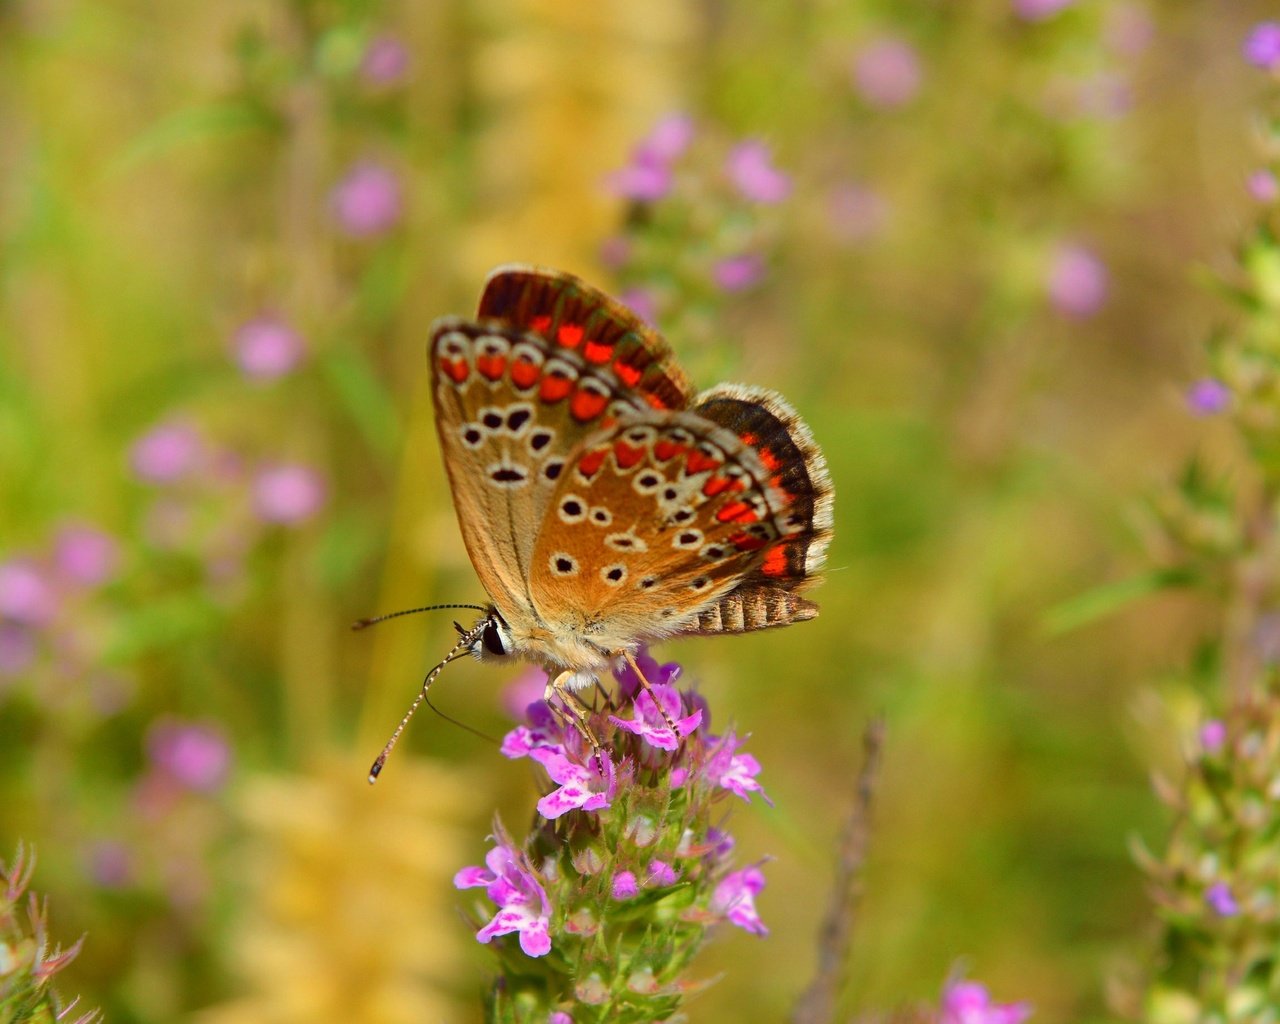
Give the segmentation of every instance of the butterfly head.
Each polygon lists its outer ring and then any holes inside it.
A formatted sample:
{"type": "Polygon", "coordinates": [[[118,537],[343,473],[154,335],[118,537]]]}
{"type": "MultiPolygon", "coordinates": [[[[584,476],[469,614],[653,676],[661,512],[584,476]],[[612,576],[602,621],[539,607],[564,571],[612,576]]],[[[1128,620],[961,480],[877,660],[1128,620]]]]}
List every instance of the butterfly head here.
{"type": "Polygon", "coordinates": [[[469,629],[464,629],[456,622],[455,627],[463,638],[467,639],[467,649],[477,660],[486,661],[502,660],[510,657],[514,648],[510,630],[506,622],[496,608],[490,604],[483,616],[469,629]]]}

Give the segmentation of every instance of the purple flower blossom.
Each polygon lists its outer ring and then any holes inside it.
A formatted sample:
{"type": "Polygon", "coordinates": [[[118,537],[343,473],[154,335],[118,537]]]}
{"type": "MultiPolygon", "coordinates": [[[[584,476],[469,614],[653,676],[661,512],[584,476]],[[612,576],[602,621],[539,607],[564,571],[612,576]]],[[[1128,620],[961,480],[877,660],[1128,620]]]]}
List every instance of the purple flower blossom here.
{"type": "Polygon", "coordinates": [[[574,1024],[572,1018],[568,1013],[561,1011],[554,1011],[549,1015],[547,1024],[574,1024]]]}
{"type": "Polygon", "coordinates": [[[1274,173],[1268,169],[1260,169],[1251,173],[1247,179],[1246,187],[1249,193],[1256,201],[1266,204],[1274,202],[1280,194],[1280,186],[1274,173]]]}
{"type": "Polygon", "coordinates": [[[541,701],[544,696],[548,679],[546,671],[535,666],[528,666],[514,679],[503,688],[500,699],[504,710],[514,718],[519,719],[526,716],[532,705],[541,701]]]}
{"type": "Polygon", "coordinates": [[[183,722],[170,719],[157,722],[149,730],[147,744],[149,758],[156,768],[186,788],[198,792],[214,792],[222,786],[229,772],[230,762],[230,751],[224,737],[220,731],[206,724],[183,722]]]}
{"type": "Polygon", "coordinates": [[[493,937],[518,931],[521,950],[530,957],[540,957],[549,952],[551,947],[549,931],[550,905],[544,889],[537,876],[505,841],[499,841],[485,857],[487,868],[473,867],[464,868],[455,875],[454,884],[458,889],[486,886],[488,895],[499,907],[497,914],[475,934],[478,941],[488,943],[493,937]]]}
{"type": "Polygon", "coordinates": [[[573,809],[593,811],[608,807],[617,790],[612,762],[608,761],[607,778],[587,767],[568,760],[562,748],[540,747],[530,750],[528,756],[542,765],[559,788],[540,799],[537,805],[538,812],[547,819],[554,819],[573,809]]]}
{"type": "Polygon", "coordinates": [[[678,748],[680,740],[694,731],[701,722],[702,714],[701,708],[682,718],[678,717],[682,709],[680,695],[673,686],[662,684],[653,684],[652,689],[657,701],[647,692],[640,692],[633,702],[635,718],[628,720],[613,716],[609,717],[619,728],[639,736],[650,745],[663,750],[672,751],[678,748]],[[676,736],[666,724],[662,711],[672,719],[676,727],[676,736]]]}
{"type": "Polygon", "coordinates": [[[606,187],[610,192],[619,197],[639,202],[654,202],[663,198],[670,192],[673,184],[673,176],[669,166],[638,158],[631,163],[609,175],[606,179],[606,187]]]}
{"type": "Polygon", "coordinates": [[[757,284],[764,275],[764,260],[756,253],[746,253],[718,261],[712,268],[712,276],[715,283],[721,290],[731,293],[747,290],[757,284]]]}
{"type": "Polygon", "coordinates": [[[403,42],[391,35],[380,35],[371,40],[363,55],[359,69],[359,73],[366,83],[377,86],[389,86],[399,83],[406,75],[409,64],[409,52],[403,42]]]}
{"type": "Polygon", "coordinates": [[[1013,9],[1016,15],[1025,20],[1032,21],[1039,21],[1047,19],[1073,4],[1075,0],[1013,0],[1013,9]]]}
{"type": "Polygon", "coordinates": [[[63,527],[54,539],[53,563],[57,576],[66,583],[79,586],[94,587],[104,584],[114,575],[120,559],[119,544],[110,534],[89,525],[76,524],[63,527]]]}
{"type": "Polygon", "coordinates": [[[33,560],[25,558],[15,558],[0,564],[0,617],[31,626],[45,625],[56,615],[58,602],[54,590],[42,571],[33,560]]]}
{"type": "Polygon", "coordinates": [[[1106,300],[1109,284],[1106,266],[1090,248],[1076,244],[1064,244],[1059,246],[1050,263],[1047,276],[1046,287],[1050,301],[1062,314],[1074,319],[1082,319],[1094,315],[1106,300]]]}
{"type": "Polygon", "coordinates": [[[985,986],[972,981],[957,981],[948,985],[943,994],[941,1005],[940,1024],[1020,1024],[1032,1013],[1027,1003],[1005,1004],[993,1003],[985,986]]]}
{"type": "Polygon", "coordinates": [[[713,911],[726,916],[731,923],[749,932],[762,936],[768,935],[768,930],[759,917],[755,905],[755,896],[763,889],[765,882],[763,874],[758,866],[751,866],[725,876],[717,886],[713,894],[711,905],[713,911]]]}
{"type": "Polygon", "coordinates": [[[131,461],[134,472],[142,480],[152,483],[171,483],[191,473],[196,467],[202,455],[202,442],[196,430],[184,421],[174,420],[158,425],[135,442],[131,451],[131,461]]]}
{"type": "Polygon", "coordinates": [[[767,803],[772,804],[755,777],[761,770],[761,765],[755,757],[749,754],[740,754],[736,752],[739,745],[734,733],[730,732],[724,736],[703,770],[706,777],[716,785],[731,792],[749,802],[751,792],[758,792],[767,803]]]}
{"type": "Polygon", "coordinates": [[[619,901],[631,899],[638,894],[639,888],[635,874],[630,871],[625,870],[614,873],[611,889],[612,898],[619,901]]]}
{"type": "Polygon", "coordinates": [[[335,187],[330,196],[331,209],[340,228],[352,238],[366,238],[385,233],[399,222],[402,212],[402,198],[400,184],[396,176],[386,167],[366,160],[355,165],[335,187]]]}
{"type": "Polygon", "coordinates": [[[671,113],[659,119],[650,132],[636,147],[635,157],[648,162],[669,165],[682,156],[692,142],[695,132],[695,126],[693,120],[689,115],[681,113],[671,113]]]}
{"type": "Polygon", "coordinates": [[[274,379],[290,372],[301,360],[303,353],[303,341],[298,333],[276,316],[265,314],[245,323],[235,332],[233,343],[237,364],[247,377],[263,380],[274,379]]]}
{"type": "Polygon", "coordinates": [[[788,197],[792,188],[791,177],[773,166],[770,150],[762,140],[750,139],[735,146],[726,157],[725,171],[730,181],[738,192],[748,200],[770,205],[780,203],[788,197]]]}
{"type": "Polygon", "coordinates": [[[1227,737],[1227,731],[1225,723],[1218,719],[1210,719],[1203,723],[1199,732],[1199,738],[1202,749],[1207,753],[1215,753],[1221,749],[1227,737]]]}
{"type": "Polygon", "coordinates": [[[874,107],[886,109],[900,107],[911,101],[919,92],[923,77],[918,55],[914,47],[903,39],[892,36],[884,36],[863,46],[855,56],[852,68],[852,80],[855,89],[865,102],[874,107]]]}
{"type": "Polygon", "coordinates": [[[254,502],[258,516],[267,522],[291,525],[299,523],[313,516],[324,504],[326,493],[324,482],[316,472],[304,466],[291,464],[265,468],[259,471],[253,483],[254,502]]]}
{"type": "Polygon", "coordinates": [[[1215,914],[1220,917],[1231,917],[1240,914],[1240,908],[1229,886],[1223,882],[1218,882],[1211,885],[1206,889],[1204,897],[1206,903],[1215,914]]]}
{"type": "Polygon", "coordinates": [[[25,671],[36,658],[36,644],[34,636],[29,628],[19,623],[0,621],[0,678],[14,677],[25,671]]]}
{"type": "MultiPolygon", "coordinates": [[[[674,662],[660,665],[644,647],[635,654],[635,661],[646,679],[653,685],[673,685],[680,675],[682,670],[680,665],[674,662]]],[[[620,686],[620,695],[625,699],[632,699],[643,689],[640,680],[624,660],[619,660],[615,666],[613,673],[620,686]]]]}
{"type": "Polygon", "coordinates": [[[1204,416],[1218,414],[1225,410],[1231,402],[1231,390],[1220,381],[1213,378],[1204,378],[1194,383],[1187,389],[1186,400],[1189,410],[1194,414],[1204,416]]]}
{"type": "Polygon", "coordinates": [[[504,735],[499,751],[505,756],[512,759],[528,756],[536,749],[547,748],[562,749],[563,731],[550,706],[542,700],[527,705],[525,712],[529,725],[521,725],[504,735]]]}
{"type": "Polygon", "coordinates": [[[648,290],[637,286],[623,290],[618,299],[648,325],[656,324],[656,314],[657,304],[653,294],[648,290]]]}
{"type": "Polygon", "coordinates": [[[1243,53],[1248,62],[1263,70],[1273,71],[1280,67],[1280,21],[1266,21],[1255,26],[1243,44],[1243,53]]]}
{"type": "Polygon", "coordinates": [[[656,887],[667,887],[675,884],[680,876],[679,872],[672,866],[664,861],[655,858],[649,863],[645,885],[656,887]]]}

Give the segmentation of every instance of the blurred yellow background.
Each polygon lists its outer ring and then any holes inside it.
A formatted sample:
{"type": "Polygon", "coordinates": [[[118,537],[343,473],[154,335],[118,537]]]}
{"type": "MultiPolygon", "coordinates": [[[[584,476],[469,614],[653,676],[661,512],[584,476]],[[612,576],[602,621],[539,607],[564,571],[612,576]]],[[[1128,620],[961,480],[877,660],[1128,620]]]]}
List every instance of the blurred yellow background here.
{"type": "MultiPolygon", "coordinates": [[[[30,841],[58,936],[89,939],[60,984],[117,1022],[478,1021],[489,961],[458,912],[452,872],[480,860],[494,810],[519,832],[536,796],[531,772],[465,731],[421,713],[377,788],[364,785],[366,766],[453,635],[446,612],[349,634],[355,617],[436,601],[484,601],[459,538],[435,439],[423,347],[435,316],[471,312],[487,269],[514,260],[563,267],[612,290],[649,283],[678,301],[705,272],[713,208],[692,200],[686,231],[662,239],[607,183],[662,115],[688,113],[707,147],[760,138],[795,188],[768,216],[767,273],[756,288],[658,322],[692,370],[778,388],[806,417],[830,461],[836,489],[835,537],[816,621],[780,631],[663,646],[758,755],[775,808],[735,808],[741,859],[773,858],[759,906],[771,937],[720,933],[699,962],[702,976],[725,975],[690,1007],[692,1020],[782,1019],[809,978],[867,718],[884,714],[888,739],[845,1009],[850,1013],[932,997],[957,962],[1044,1021],[1105,1019],[1150,955],[1151,918],[1129,842],[1160,843],[1168,822],[1148,790],[1148,772],[1169,764],[1197,699],[1181,675],[1205,614],[1190,598],[1156,596],[1079,629],[1054,632],[1051,608],[1145,566],[1143,503],[1194,449],[1221,450],[1218,424],[1188,415],[1182,389],[1203,371],[1198,348],[1222,313],[1195,268],[1219,265],[1253,205],[1250,105],[1265,84],[1239,51],[1264,2],[875,2],[594,4],[546,0],[150,3],[14,0],[0,8],[0,558],[21,585],[0,613],[0,851],[30,841]],[[343,211],[342,187],[373,166],[391,176],[385,210],[343,211]],[[77,574],[68,529],[102,531],[102,572],[77,574]],[[283,364],[246,364],[245,324],[266,322],[283,364]],[[622,232],[640,255],[622,268],[600,251],[622,232]],[[164,427],[158,465],[137,446],[164,427]]],[[[512,673],[468,663],[451,668],[434,691],[441,708],[492,737],[509,726],[499,696],[512,673]]],[[[681,180],[715,179],[714,162],[681,180]]]]}

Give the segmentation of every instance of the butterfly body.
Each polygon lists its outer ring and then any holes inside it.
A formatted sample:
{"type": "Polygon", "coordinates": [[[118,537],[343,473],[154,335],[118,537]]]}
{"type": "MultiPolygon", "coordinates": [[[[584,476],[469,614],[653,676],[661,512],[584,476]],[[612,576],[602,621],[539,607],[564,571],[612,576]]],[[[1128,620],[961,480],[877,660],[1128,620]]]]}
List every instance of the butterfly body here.
{"type": "Polygon", "coordinates": [[[518,657],[547,667],[560,690],[580,688],[645,643],[675,636],[749,631],[813,618],[817,607],[800,595],[815,579],[830,537],[832,492],[823,457],[806,428],[779,395],[730,384],[695,394],[664,341],[629,310],[568,273],[513,265],[491,273],[474,320],[446,317],[433,326],[431,354],[437,430],[465,545],[493,607],[467,635],[477,656],[518,657]]]}

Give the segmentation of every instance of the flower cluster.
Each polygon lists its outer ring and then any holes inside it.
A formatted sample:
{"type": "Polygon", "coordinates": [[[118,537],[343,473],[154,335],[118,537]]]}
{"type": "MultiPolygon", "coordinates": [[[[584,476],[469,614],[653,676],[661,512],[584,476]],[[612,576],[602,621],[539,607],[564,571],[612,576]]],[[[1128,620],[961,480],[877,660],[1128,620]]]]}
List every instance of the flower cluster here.
{"type": "Polygon", "coordinates": [[[531,836],[517,844],[499,822],[483,867],[466,867],[454,877],[458,888],[483,887],[497,910],[479,909],[477,940],[492,944],[504,969],[493,995],[497,1020],[519,1007],[518,1019],[547,1019],[559,1012],[575,1022],[665,1020],[695,985],[682,974],[711,926],[724,921],[757,935],[768,934],[754,902],[766,882],[759,864],[733,868],[733,842],[715,810],[727,796],[765,795],[757,779],[761,767],[732,732],[714,736],[707,730],[709,711],[701,696],[675,688],[679,665],[661,665],[643,652],[637,663],[651,685],[652,697],[629,667],[616,670],[620,707],[609,705],[589,715],[589,725],[603,745],[598,759],[573,725],[541,700],[529,706],[524,722],[505,736],[501,749],[509,758],[527,757],[541,766],[549,780],[531,836]]]}

